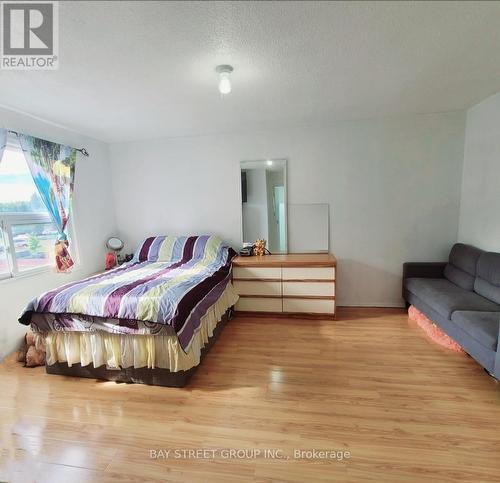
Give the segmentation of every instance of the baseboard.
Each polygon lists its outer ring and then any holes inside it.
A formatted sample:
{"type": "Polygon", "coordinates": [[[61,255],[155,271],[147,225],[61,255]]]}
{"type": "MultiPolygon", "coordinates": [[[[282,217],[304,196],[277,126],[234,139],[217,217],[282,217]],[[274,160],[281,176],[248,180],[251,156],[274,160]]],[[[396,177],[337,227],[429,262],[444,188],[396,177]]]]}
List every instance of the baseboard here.
{"type": "Polygon", "coordinates": [[[380,303],[376,302],[378,303],[362,303],[344,304],[346,303],[336,305],[340,308],[343,307],[350,308],[348,307],[357,308],[400,308],[404,309],[405,307],[404,303],[380,303]]]}

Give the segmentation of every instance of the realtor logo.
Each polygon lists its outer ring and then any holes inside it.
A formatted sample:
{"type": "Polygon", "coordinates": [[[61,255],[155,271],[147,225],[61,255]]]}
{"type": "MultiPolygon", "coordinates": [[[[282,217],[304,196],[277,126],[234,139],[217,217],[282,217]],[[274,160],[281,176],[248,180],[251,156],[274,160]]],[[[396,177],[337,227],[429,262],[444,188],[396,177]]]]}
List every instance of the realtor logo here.
{"type": "Polygon", "coordinates": [[[23,2],[13,1],[1,1],[1,59],[0,68],[10,70],[53,70],[58,68],[58,1],[23,2]]]}

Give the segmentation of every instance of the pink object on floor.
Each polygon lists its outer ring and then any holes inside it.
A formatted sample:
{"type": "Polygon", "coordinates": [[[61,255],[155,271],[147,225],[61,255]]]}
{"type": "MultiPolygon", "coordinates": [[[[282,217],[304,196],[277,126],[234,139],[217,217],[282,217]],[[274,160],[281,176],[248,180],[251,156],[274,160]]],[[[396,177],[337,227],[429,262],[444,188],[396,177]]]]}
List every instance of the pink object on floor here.
{"type": "Polygon", "coordinates": [[[409,306],[408,313],[409,319],[417,323],[418,326],[435,342],[443,347],[447,348],[456,352],[464,353],[464,352],[460,345],[452,339],[416,308],[413,306],[409,306]]]}

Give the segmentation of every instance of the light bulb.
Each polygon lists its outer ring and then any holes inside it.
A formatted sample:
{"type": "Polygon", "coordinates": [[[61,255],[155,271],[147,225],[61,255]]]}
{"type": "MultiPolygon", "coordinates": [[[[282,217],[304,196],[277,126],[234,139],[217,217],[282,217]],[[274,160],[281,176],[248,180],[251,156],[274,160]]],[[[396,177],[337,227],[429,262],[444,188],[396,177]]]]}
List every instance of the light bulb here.
{"type": "Polygon", "coordinates": [[[230,75],[233,70],[233,67],[229,65],[220,65],[215,68],[218,75],[219,79],[218,87],[219,91],[222,95],[228,94],[232,91],[231,86],[230,75]]]}
{"type": "Polygon", "coordinates": [[[231,83],[229,78],[229,74],[228,72],[224,72],[219,74],[219,90],[221,94],[229,94],[231,91],[231,83]]]}
{"type": "Polygon", "coordinates": [[[273,165],[273,161],[271,160],[267,160],[267,164],[268,166],[272,166],[273,165]]]}

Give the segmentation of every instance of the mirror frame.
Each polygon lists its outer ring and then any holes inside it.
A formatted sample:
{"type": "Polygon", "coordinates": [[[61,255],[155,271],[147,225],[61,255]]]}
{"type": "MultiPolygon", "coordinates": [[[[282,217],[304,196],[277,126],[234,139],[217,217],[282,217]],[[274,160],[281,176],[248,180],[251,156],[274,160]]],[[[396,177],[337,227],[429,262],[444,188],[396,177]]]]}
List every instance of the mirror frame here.
{"type": "MultiPolygon", "coordinates": [[[[238,182],[240,198],[240,236],[241,242],[240,244],[242,247],[245,242],[243,235],[243,195],[241,187],[241,173],[243,169],[251,169],[251,167],[256,167],[260,165],[265,168],[268,164],[268,161],[276,162],[281,164],[283,168],[284,190],[284,198],[285,208],[284,212],[285,232],[285,244],[286,248],[285,251],[273,252],[271,254],[279,254],[281,255],[289,253],[288,220],[288,190],[287,185],[288,179],[287,170],[288,158],[266,158],[268,159],[252,160],[244,160],[239,162],[239,180],[238,182]]],[[[267,243],[265,247],[269,249],[269,245],[267,243]]]]}

